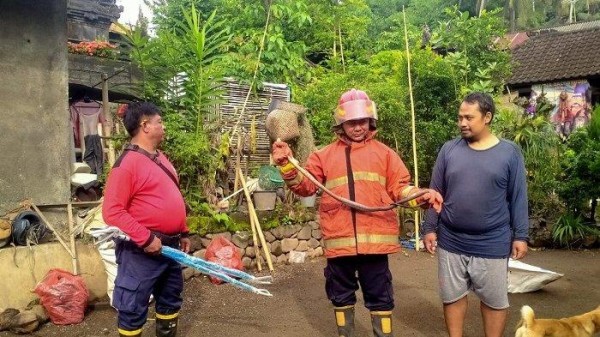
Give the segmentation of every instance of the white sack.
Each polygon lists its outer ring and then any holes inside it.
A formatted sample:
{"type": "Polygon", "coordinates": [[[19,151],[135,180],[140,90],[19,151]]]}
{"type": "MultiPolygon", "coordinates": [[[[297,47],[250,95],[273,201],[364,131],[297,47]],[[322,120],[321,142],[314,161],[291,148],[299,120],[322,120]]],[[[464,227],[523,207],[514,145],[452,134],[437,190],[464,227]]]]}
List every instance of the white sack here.
{"type": "Polygon", "coordinates": [[[509,268],[508,279],[508,293],[521,293],[537,291],[546,285],[562,277],[563,274],[558,273],[524,263],[513,259],[509,259],[508,268],[509,268]]]}

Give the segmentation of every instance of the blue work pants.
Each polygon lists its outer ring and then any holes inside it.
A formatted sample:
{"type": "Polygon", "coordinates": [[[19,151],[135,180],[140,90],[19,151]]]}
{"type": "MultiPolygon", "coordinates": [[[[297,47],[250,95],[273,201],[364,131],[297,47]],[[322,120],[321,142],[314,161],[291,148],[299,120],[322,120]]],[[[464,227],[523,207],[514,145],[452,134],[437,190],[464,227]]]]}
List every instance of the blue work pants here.
{"type": "Polygon", "coordinates": [[[356,304],[356,289],[362,288],[365,307],[372,311],[391,311],[394,307],[394,302],[392,282],[392,277],[388,263],[388,256],[383,254],[367,255],[347,256],[327,259],[327,265],[324,271],[326,282],[325,286],[327,295],[335,307],[342,307],[356,304]]]}
{"type": "MultiPolygon", "coordinates": [[[[178,313],[182,304],[182,299],[181,295],[183,288],[182,268],[179,263],[161,255],[154,256],[147,254],[132,242],[117,240],[116,255],[118,268],[113,296],[113,305],[118,311],[118,328],[130,331],[141,328],[145,323],[147,318],[150,295],[154,295],[156,314],[168,315],[178,313]]],[[[178,247],[178,242],[172,246],[178,247]]]]}

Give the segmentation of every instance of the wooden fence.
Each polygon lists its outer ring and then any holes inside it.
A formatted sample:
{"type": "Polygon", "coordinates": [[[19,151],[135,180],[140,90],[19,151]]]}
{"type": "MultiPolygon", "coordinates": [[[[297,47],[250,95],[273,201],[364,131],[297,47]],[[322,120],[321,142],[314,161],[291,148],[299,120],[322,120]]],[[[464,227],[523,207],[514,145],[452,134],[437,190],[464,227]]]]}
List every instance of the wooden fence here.
{"type": "MultiPolygon", "coordinates": [[[[237,130],[242,137],[243,154],[241,162],[241,167],[245,175],[255,176],[260,166],[269,164],[270,146],[270,141],[265,128],[265,123],[270,103],[274,99],[286,101],[290,101],[290,90],[288,86],[284,84],[263,83],[262,89],[251,93],[250,97],[238,126],[237,130]],[[251,152],[251,145],[254,140],[256,144],[255,151],[251,152]],[[252,124],[254,120],[255,133],[251,135],[252,124]]],[[[239,119],[241,111],[249,89],[249,86],[230,79],[226,79],[224,87],[225,92],[223,96],[225,103],[220,104],[218,108],[222,119],[224,123],[224,131],[231,131],[239,119]]],[[[232,180],[235,176],[235,164],[236,156],[232,154],[229,160],[229,176],[232,180]]],[[[238,144],[235,140],[231,144],[238,144]]]]}

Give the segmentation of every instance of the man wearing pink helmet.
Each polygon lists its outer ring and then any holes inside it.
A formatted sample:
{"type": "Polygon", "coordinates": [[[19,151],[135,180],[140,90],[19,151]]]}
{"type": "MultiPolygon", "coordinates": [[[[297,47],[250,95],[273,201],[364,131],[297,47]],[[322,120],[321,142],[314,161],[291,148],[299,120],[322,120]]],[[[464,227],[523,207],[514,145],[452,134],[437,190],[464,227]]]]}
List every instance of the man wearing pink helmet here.
{"type": "MultiPolygon", "coordinates": [[[[371,212],[361,212],[349,207],[327,194],[323,194],[319,208],[320,224],[324,242],[327,265],[324,271],[326,294],[333,304],[339,336],[349,337],[354,336],[354,306],[356,302],[356,290],[361,287],[365,305],[370,310],[374,336],[392,336],[392,310],[394,306],[392,277],[388,264],[388,255],[399,251],[399,226],[395,210],[371,212]]],[[[333,193],[367,206],[385,206],[420,190],[410,184],[410,174],[400,157],[391,149],[375,139],[377,115],[375,104],[364,91],[353,89],[343,94],[334,113],[335,125],[333,129],[339,139],[308,156],[305,169],[333,193]]],[[[287,185],[293,192],[301,196],[309,196],[317,193],[318,187],[294,168],[287,158],[293,154],[287,143],[278,141],[273,144],[273,159],[278,166],[287,185]]],[[[437,212],[441,212],[442,198],[440,194],[431,189],[414,203],[434,208],[437,212]]]]}

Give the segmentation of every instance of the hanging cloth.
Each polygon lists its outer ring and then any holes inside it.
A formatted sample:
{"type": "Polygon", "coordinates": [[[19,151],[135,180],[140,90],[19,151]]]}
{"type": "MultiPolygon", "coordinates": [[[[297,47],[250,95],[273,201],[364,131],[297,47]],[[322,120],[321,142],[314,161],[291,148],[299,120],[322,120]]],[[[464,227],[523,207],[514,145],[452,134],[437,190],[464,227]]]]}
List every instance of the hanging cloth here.
{"type": "Polygon", "coordinates": [[[81,141],[83,141],[80,137],[80,120],[83,127],[83,133],[84,137],[88,135],[97,135],[98,133],[97,128],[99,123],[105,123],[105,118],[102,112],[102,106],[99,102],[93,101],[88,102],[82,101],[77,101],[70,105],[71,121],[75,143],[75,147],[81,147],[81,141]]]}
{"type": "Polygon", "coordinates": [[[91,167],[91,172],[98,175],[101,175],[103,171],[103,152],[100,135],[96,134],[91,135],[87,135],[84,137],[85,147],[85,152],[83,156],[83,161],[91,167]]]}

